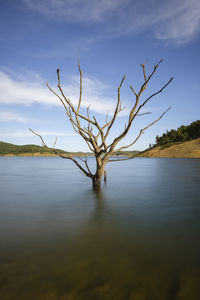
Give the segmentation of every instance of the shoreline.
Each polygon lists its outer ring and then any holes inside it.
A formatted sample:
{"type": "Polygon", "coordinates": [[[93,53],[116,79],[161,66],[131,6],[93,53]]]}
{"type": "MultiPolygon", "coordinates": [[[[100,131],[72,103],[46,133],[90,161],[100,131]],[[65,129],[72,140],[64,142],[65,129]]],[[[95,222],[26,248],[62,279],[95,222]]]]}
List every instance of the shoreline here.
{"type": "MultiPolygon", "coordinates": [[[[9,153],[11,154],[0,154],[0,157],[59,157],[59,155],[53,154],[34,154],[30,153],[24,154],[15,154],[9,153]]],[[[158,156],[142,155],[138,155],[134,157],[137,158],[180,158],[195,159],[199,159],[200,157],[200,156],[189,156],[181,155],[173,156],[175,155],[168,156],[164,156],[162,155],[158,156]]],[[[76,157],[95,157],[92,155],[83,155],[85,154],[78,155],[74,154],[70,154],[67,156],[76,157]]],[[[116,158],[117,161],[117,158],[126,157],[127,157],[128,159],[129,155],[112,155],[112,157],[116,158]]]]}
{"type": "MultiPolygon", "coordinates": [[[[123,157],[129,158],[130,156],[135,155],[135,157],[166,158],[200,158],[200,138],[188,141],[183,143],[170,145],[157,146],[147,149],[143,151],[135,152],[137,151],[123,152],[119,152],[113,153],[112,157],[118,158],[123,157]]],[[[0,156],[9,157],[58,157],[60,156],[53,153],[45,152],[28,152],[29,148],[27,152],[15,153],[9,152],[11,153],[1,153],[0,156]]],[[[83,152],[71,152],[67,153],[63,152],[62,154],[67,156],[74,157],[95,157],[92,153],[87,152],[83,152]]],[[[8,149],[11,150],[13,149],[8,149]]]]}
{"type": "MultiPolygon", "coordinates": [[[[16,154],[10,153],[8,154],[0,154],[0,156],[5,157],[59,157],[59,155],[47,153],[26,153],[16,154]]],[[[81,157],[90,157],[89,155],[79,154],[80,155],[76,154],[69,154],[65,156],[81,157]]]]}

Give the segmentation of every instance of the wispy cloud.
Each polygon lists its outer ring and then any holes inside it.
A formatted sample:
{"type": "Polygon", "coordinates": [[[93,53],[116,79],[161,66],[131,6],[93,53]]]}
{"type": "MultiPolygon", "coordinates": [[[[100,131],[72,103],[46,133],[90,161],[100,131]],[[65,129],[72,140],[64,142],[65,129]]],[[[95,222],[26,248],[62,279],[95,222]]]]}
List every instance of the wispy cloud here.
{"type": "Polygon", "coordinates": [[[125,10],[119,13],[118,20],[115,25],[108,29],[107,33],[109,37],[112,36],[135,35],[147,30],[152,32],[155,37],[160,40],[164,40],[176,44],[183,44],[193,40],[200,31],[200,4],[199,0],[171,0],[164,2],[162,2],[158,1],[145,1],[138,4],[136,6],[130,5],[129,10],[125,10]]]}
{"type": "MultiPolygon", "coordinates": [[[[41,80],[34,79],[33,82],[22,80],[21,76],[18,76],[20,79],[12,77],[6,73],[0,70],[0,104],[8,105],[13,104],[17,104],[30,105],[36,103],[46,105],[61,105],[59,99],[49,91],[45,84],[41,84],[41,80]]],[[[114,110],[115,102],[109,98],[103,95],[108,86],[101,82],[97,79],[92,77],[85,77],[83,81],[83,99],[82,106],[86,108],[86,107],[90,106],[90,109],[96,112],[104,114],[108,112],[107,111],[111,113],[114,110]]],[[[70,98],[70,99],[75,106],[78,102],[79,96],[79,77],[71,77],[69,85],[64,85],[63,89],[65,92],[66,97],[70,98]]],[[[57,90],[55,86],[51,87],[57,90]]]]}
{"type": "Polygon", "coordinates": [[[19,114],[14,112],[8,111],[0,111],[0,122],[11,122],[9,121],[20,122],[25,123],[27,122],[26,118],[25,118],[19,114]]]}
{"type": "MultiPolygon", "coordinates": [[[[23,130],[9,131],[1,130],[0,133],[0,138],[21,137],[31,137],[34,135],[28,130],[23,130]]],[[[40,133],[43,137],[54,136],[52,137],[59,136],[66,136],[71,137],[76,135],[72,133],[68,133],[56,131],[40,131],[40,133]]]]}
{"type": "Polygon", "coordinates": [[[95,0],[91,1],[87,0],[22,0],[29,9],[36,11],[55,18],[61,18],[67,22],[97,23],[95,36],[89,38],[90,42],[105,38],[117,37],[127,35],[134,35],[150,29],[157,39],[179,44],[183,44],[192,40],[200,31],[200,0],[170,0],[166,1],[154,0],[135,1],[127,0],[122,1],[120,0],[100,0],[102,1],[95,0]]]}
{"type": "MultiPolygon", "coordinates": [[[[39,0],[34,0],[36,1],[28,0],[22,0],[28,8],[50,16],[57,17],[64,17],[69,19],[67,20],[71,22],[78,21],[97,22],[103,20],[107,14],[116,10],[123,5],[121,0],[100,0],[102,1],[96,0],[39,0]]],[[[128,2],[127,0],[123,2],[128,2]]]]}
{"type": "Polygon", "coordinates": [[[172,2],[173,5],[166,7],[166,14],[164,20],[160,24],[159,28],[156,28],[155,31],[156,37],[163,40],[172,41],[179,44],[183,44],[188,42],[192,40],[200,31],[200,4],[199,0],[183,0],[181,1],[177,1],[177,3],[173,1],[172,2]],[[173,11],[173,7],[175,8],[173,11]]]}

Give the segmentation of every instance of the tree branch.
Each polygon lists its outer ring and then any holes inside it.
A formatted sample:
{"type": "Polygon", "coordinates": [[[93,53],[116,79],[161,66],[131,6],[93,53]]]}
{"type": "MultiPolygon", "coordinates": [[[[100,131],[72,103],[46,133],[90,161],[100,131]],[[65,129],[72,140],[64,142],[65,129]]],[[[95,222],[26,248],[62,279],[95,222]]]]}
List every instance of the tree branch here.
{"type": "Polygon", "coordinates": [[[144,132],[147,129],[153,125],[161,119],[171,108],[170,106],[166,111],[163,112],[161,116],[151,123],[144,128],[140,130],[140,132],[134,141],[130,144],[126,146],[123,146],[116,150],[115,151],[115,152],[120,151],[124,149],[126,149],[130,147],[135,144],[140,137],[144,132]]]}
{"type": "Polygon", "coordinates": [[[118,98],[116,108],[112,119],[107,129],[107,131],[105,135],[105,139],[106,139],[113,124],[115,120],[117,115],[121,109],[121,107],[119,111],[120,101],[121,103],[120,95],[120,91],[123,83],[125,79],[126,75],[124,75],[118,88],[118,98]]]}
{"type": "Polygon", "coordinates": [[[80,93],[78,106],[77,111],[78,114],[79,112],[82,99],[82,71],[80,65],[79,56],[78,59],[78,66],[80,77],[80,93]]]}
{"type": "Polygon", "coordinates": [[[143,102],[139,107],[135,114],[136,117],[138,114],[138,113],[143,106],[153,97],[157,95],[163,91],[171,82],[173,79],[173,77],[171,77],[169,81],[158,91],[154,93],[143,102]]]}
{"type": "Polygon", "coordinates": [[[59,151],[53,148],[48,147],[44,141],[44,140],[41,135],[37,133],[31,129],[29,129],[33,134],[39,137],[42,143],[43,147],[47,148],[48,150],[52,150],[54,153],[63,158],[66,159],[72,160],[79,168],[86,176],[91,177],[91,174],[86,171],[73,157],[61,154],[59,151]]]}

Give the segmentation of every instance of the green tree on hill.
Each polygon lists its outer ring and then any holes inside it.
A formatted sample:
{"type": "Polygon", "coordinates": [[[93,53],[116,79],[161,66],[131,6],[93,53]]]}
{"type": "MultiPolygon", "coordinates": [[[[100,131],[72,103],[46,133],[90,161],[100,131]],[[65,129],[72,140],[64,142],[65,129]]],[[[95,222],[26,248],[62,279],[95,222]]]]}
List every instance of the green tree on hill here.
{"type": "Polygon", "coordinates": [[[200,137],[200,120],[199,120],[192,122],[190,125],[186,126],[183,125],[178,128],[175,130],[173,129],[169,131],[167,130],[161,137],[157,136],[156,137],[156,145],[160,146],[163,145],[176,142],[182,142],[195,139],[199,137],[200,137]]]}

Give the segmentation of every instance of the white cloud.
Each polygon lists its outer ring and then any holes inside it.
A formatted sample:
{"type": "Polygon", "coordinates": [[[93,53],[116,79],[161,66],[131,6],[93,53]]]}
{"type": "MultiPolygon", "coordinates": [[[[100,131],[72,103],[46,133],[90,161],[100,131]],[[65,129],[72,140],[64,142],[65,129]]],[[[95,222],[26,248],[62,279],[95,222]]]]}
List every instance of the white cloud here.
{"type": "Polygon", "coordinates": [[[0,122],[11,122],[9,121],[20,122],[25,123],[27,121],[24,117],[17,113],[9,111],[0,111],[0,122]]]}
{"type": "Polygon", "coordinates": [[[29,9],[34,10],[52,17],[62,19],[67,22],[81,22],[98,23],[99,26],[95,27],[97,31],[94,36],[89,38],[89,43],[94,42],[100,39],[129,35],[134,35],[146,30],[151,30],[157,39],[164,40],[174,43],[187,43],[197,36],[200,30],[200,0],[170,0],[166,1],[154,0],[135,1],[127,0],[122,1],[120,0],[62,0],[22,0],[29,9]]]}
{"type": "Polygon", "coordinates": [[[22,104],[29,105],[35,102],[39,103],[54,104],[54,98],[48,91],[48,90],[41,86],[42,85],[36,82],[32,83],[15,79],[13,79],[8,75],[4,72],[0,71],[0,88],[1,92],[0,97],[0,103],[3,104],[22,104]]]}
{"type": "MultiPolygon", "coordinates": [[[[30,105],[36,103],[47,105],[61,105],[61,104],[58,98],[50,92],[46,86],[41,84],[41,80],[35,80],[32,82],[24,80],[14,79],[6,73],[0,70],[0,104],[8,105],[13,104],[17,104],[30,105]]],[[[83,80],[83,96],[82,107],[88,107],[90,104],[90,109],[96,112],[104,114],[108,111],[111,113],[114,109],[115,103],[110,99],[104,96],[103,93],[108,87],[101,82],[95,78],[85,77],[83,80]]],[[[79,77],[72,77],[70,80],[70,84],[63,86],[63,90],[65,91],[65,95],[71,100],[73,104],[77,104],[79,97],[79,77]]],[[[57,88],[53,89],[57,91],[57,88]]]]}

